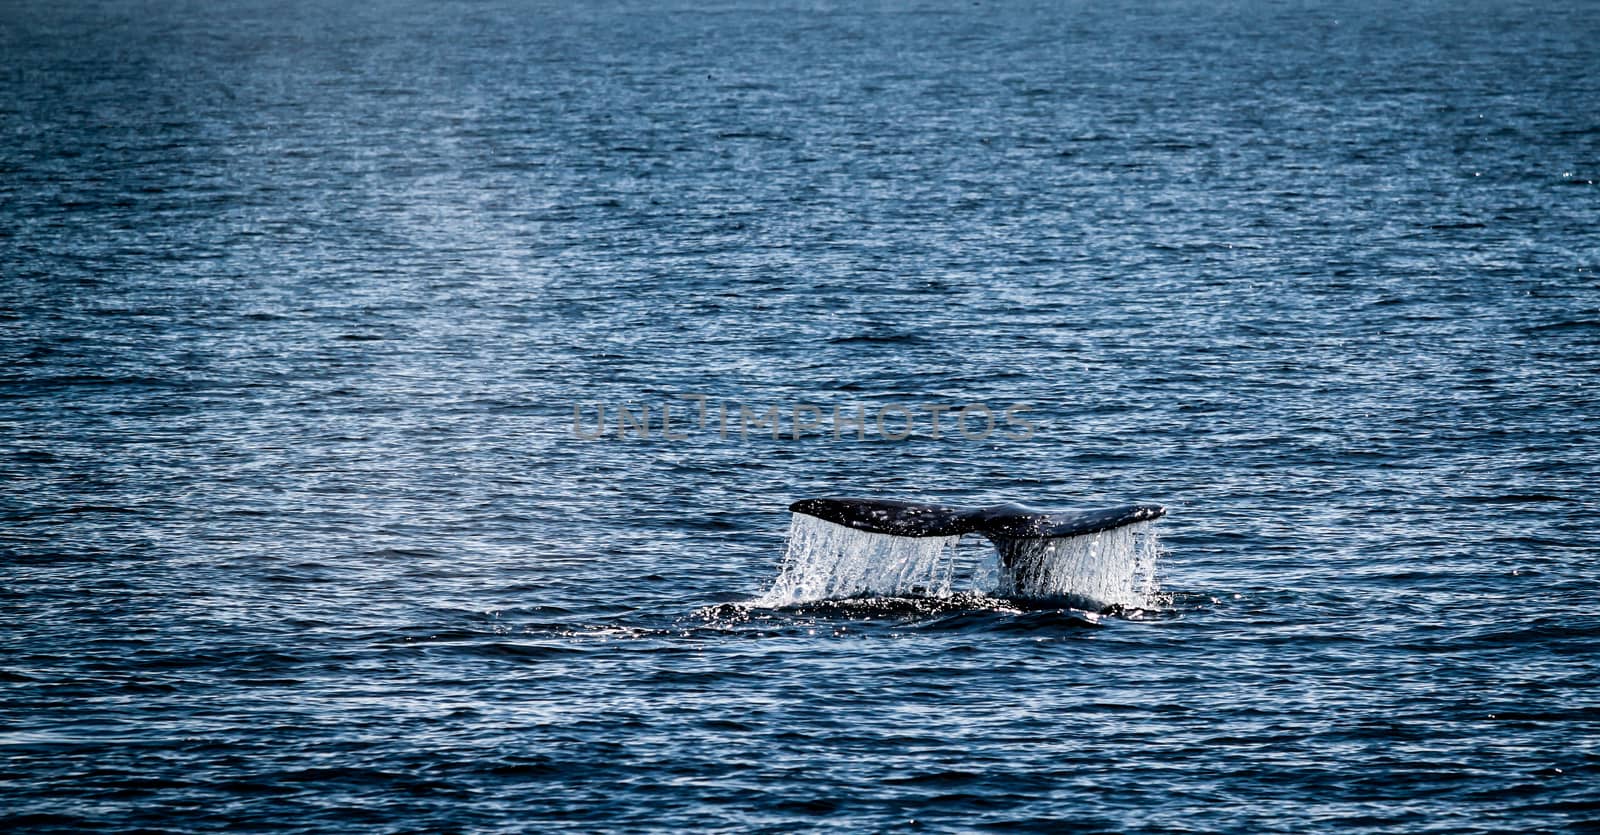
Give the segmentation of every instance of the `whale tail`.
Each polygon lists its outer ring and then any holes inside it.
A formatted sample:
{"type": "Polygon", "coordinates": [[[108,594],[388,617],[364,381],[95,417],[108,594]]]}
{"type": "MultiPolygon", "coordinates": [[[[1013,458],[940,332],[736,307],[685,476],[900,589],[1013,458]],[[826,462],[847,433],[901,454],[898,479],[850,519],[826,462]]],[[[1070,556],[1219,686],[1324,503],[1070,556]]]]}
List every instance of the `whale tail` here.
{"type": "Polygon", "coordinates": [[[1140,503],[1097,509],[1070,511],[1047,511],[1011,503],[968,509],[903,501],[856,498],[816,498],[797,501],[790,505],[789,510],[862,531],[908,537],[941,537],[980,533],[995,542],[1020,539],[1050,539],[1080,536],[1158,519],[1167,513],[1161,505],[1140,503]]]}
{"type": "MultiPolygon", "coordinates": [[[[1012,503],[969,508],[891,500],[855,498],[811,498],[794,502],[789,509],[799,517],[808,517],[848,529],[829,536],[828,559],[858,563],[877,557],[889,563],[909,563],[906,554],[938,551],[940,542],[952,544],[964,534],[980,533],[994,545],[998,556],[998,593],[1012,598],[1068,598],[1087,605],[1135,605],[1153,593],[1156,546],[1147,524],[1164,516],[1167,510],[1158,504],[1140,503],[1085,510],[1043,510],[1012,503]],[[843,552],[854,548],[870,551],[853,557],[843,552]],[[862,538],[849,530],[877,536],[862,538]]],[[[876,589],[879,583],[863,581],[862,586],[828,590],[851,593],[876,589]]],[[[841,575],[837,564],[831,563],[821,574],[841,575]]],[[[885,569],[897,577],[904,569],[893,564],[885,569]]],[[[867,577],[870,567],[857,565],[852,570],[867,577]]]]}

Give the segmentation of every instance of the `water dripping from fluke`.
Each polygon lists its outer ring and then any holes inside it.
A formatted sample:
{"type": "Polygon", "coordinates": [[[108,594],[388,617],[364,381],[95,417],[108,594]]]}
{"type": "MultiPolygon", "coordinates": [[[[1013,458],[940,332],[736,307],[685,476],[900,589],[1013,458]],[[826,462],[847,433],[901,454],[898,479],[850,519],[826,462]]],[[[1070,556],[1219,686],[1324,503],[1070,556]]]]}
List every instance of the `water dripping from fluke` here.
{"type": "Polygon", "coordinates": [[[826,601],[876,598],[949,599],[962,595],[1064,605],[1093,612],[1145,610],[1158,606],[1156,567],[1161,548],[1152,524],[1167,512],[1160,505],[1136,504],[1081,511],[1044,511],[1013,504],[968,509],[890,500],[829,498],[795,501],[784,559],[775,582],[751,605],[767,608],[789,608],[826,601]],[[982,534],[994,547],[989,571],[980,565],[967,571],[970,588],[961,588],[957,544],[968,533],[982,534]]]}
{"type": "Polygon", "coordinates": [[[792,517],[784,560],[779,575],[770,589],[756,603],[765,607],[783,607],[818,601],[862,597],[942,597],[951,595],[955,564],[955,549],[961,535],[916,537],[862,531],[796,512],[792,517]]]}

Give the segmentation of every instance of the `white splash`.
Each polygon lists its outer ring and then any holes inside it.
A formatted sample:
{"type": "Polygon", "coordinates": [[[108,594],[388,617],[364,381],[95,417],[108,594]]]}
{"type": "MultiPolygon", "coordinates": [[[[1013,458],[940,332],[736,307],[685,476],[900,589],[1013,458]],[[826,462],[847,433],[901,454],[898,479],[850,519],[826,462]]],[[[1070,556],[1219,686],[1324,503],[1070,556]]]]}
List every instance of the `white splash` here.
{"type": "Polygon", "coordinates": [[[793,605],[810,601],[866,596],[911,597],[947,597],[952,593],[955,547],[960,537],[906,537],[860,531],[797,512],[792,518],[786,553],[780,573],[770,590],[757,601],[755,605],[771,607],[793,605]]]}
{"type": "MultiPolygon", "coordinates": [[[[906,537],[860,531],[803,514],[793,514],[782,569],[770,589],[753,604],[764,607],[790,606],[808,602],[869,596],[945,598],[953,595],[958,537],[906,537]]],[[[976,591],[1008,598],[1057,599],[1095,610],[1114,605],[1138,609],[1155,605],[1157,594],[1156,564],[1161,548],[1151,523],[1139,523],[1093,534],[1057,539],[999,540],[969,572],[976,591]]]]}
{"type": "Polygon", "coordinates": [[[1092,534],[1056,539],[1024,539],[1002,540],[995,544],[1002,554],[997,593],[1003,596],[1040,599],[1062,598],[1096,606],[1146,607],[1154,604],[1157,590],[1156,564],[1160,551],[1159,541],[1150,523],[1144,522],[1092,534]]]}

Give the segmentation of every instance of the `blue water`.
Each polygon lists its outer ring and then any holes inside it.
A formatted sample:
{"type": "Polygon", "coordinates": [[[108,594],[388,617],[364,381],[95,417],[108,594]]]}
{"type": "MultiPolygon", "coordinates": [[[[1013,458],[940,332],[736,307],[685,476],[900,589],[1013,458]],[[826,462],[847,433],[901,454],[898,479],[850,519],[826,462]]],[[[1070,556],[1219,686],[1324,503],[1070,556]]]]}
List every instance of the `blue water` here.
{"type": "Polygon", "coordinates": [[[602,2],[9,0],[0,12],[0,821],[7,831],[579,832],[618,831],[1551,832],[1600,830],[1600,496],[1600,6],[1581,0],[1369,2],[602,2]],[[1058,507],[1162,502],[1160,595],[1147,606],[1094,613],[982,594],[752,606],[779,576],[791,500],[834,494],[1058,507]],[[1024,407],[1035,430],[970,438],[920,412],[910,438],[830,433],[832,409],[873,414],[886,405],[1024,407]],[[779,408],[782,432],[718,432],[716,414],[779,408]],[[828,413],[822,430],[790,432],[797,403],[828,413]],[[652,417],[648,439],[613,425],[623,406],[652,417]]]}

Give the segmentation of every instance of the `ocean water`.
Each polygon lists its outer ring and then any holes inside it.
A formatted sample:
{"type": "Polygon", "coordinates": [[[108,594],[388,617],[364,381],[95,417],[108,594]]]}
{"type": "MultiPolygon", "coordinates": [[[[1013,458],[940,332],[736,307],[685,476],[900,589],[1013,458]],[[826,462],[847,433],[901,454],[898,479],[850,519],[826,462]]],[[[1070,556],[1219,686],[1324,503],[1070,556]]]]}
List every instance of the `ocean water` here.
{"type": "Polygon", "coordinates": [[[1578,832],[1600,830],[1600,560],[1594,534],[1600,460],[1600,5],[1582,0],[1303,3],[1286,0],[711,2],[9,0],[0,7],[0,827],[12,832],[1011,832],[1578,832]],[[970,537],[951,547],[952,584],[890,597],[764,601],[783,575],[789,502],[826,494],[1084,509],[1145,499],[1168,507],[1149,605],[1095,610],[990,593],[991,551],[970,537]]]}

